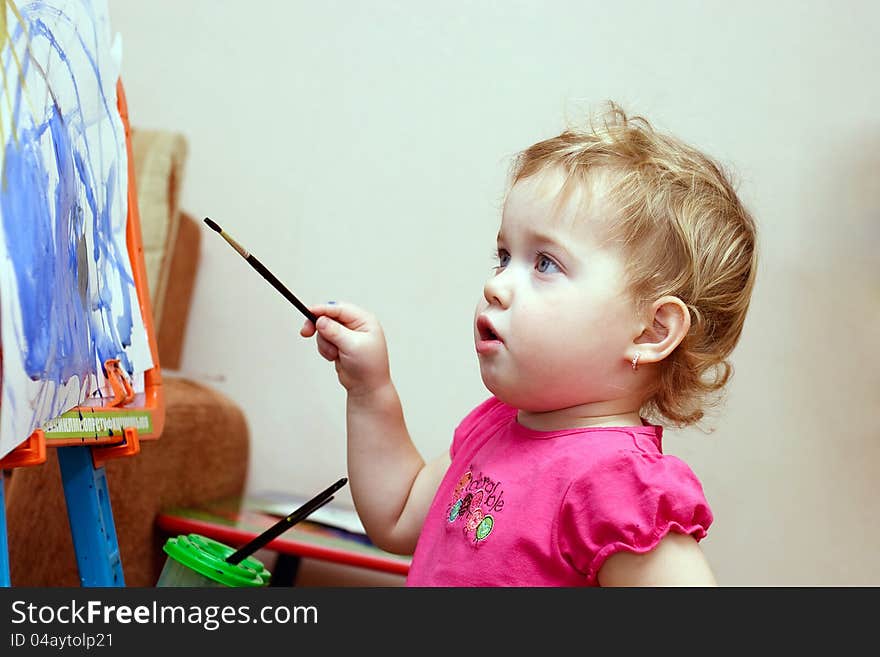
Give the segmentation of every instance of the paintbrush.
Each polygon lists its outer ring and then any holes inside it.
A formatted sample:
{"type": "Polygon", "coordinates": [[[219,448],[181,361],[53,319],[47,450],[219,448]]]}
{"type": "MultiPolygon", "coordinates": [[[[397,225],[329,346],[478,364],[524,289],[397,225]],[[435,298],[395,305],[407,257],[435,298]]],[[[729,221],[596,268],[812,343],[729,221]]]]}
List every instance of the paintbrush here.
{"type": "Polygon", "coordinates": [[[205,217],[204,222],[211,228],[222,236],[230,245],[236,251],[277,290],[289,301],[308,319],[315,325],[317,322],[317,317],[282,283],[254,256],[245,249],[235,240],[230,236],[217,224],[209,218],[205,217]]]}
{"type": "Polygon", "coordinates": [[[323,491],[302,505],[287,516],[253,539],[248,543],[226,558],[226,563],[237,564],[266,545],[282,533],[290,528],[333,499],[333,494],[347,483],[347,478],[343,477],[323,491]]]}

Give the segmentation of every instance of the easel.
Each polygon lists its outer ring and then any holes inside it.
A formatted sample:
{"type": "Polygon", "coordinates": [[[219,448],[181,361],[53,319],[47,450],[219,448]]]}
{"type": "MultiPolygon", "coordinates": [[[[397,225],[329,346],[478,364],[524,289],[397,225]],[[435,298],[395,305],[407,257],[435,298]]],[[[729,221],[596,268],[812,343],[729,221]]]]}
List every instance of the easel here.
{"type": "Polygon", "coordinates": [[[32,433],[30,437],[0,461],[0,586],[11,587],[6,526],[3,469],[39,466],[47,461],[47,447],[57,448],[69,521],[81,584],[86,587],[124,586],[124,577],[105,473],[104,463],[111,459],[136,455],[140,450],[140,440],[159,439],[162,432],[165,412],[157,345],[153,328],[152,311],[145,269],[127,105],[122,84],[120,79],[117,83],[117,106],[124,126],[128,159],[128,212],[126,230],[126,241],[141,312],[153,361],[153,368],[144,373],[144,392],[136,394],[115,360],[108,360],[103,366],[114,395],[112,399],[102,399],[98,405],[86,404],[74,408],[32,433]]]}

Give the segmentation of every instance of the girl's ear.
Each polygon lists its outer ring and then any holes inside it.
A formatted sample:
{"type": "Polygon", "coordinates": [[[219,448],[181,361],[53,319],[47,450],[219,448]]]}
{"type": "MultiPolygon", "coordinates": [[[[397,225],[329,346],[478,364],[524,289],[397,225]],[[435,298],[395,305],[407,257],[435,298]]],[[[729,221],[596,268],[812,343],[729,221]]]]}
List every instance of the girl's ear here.
{"type": "Polygon", "coordinates": [[[659,362],[668,357],[681,342],[687,334],[690,328],[690,313],[685,303],[675,296],[664,296],[654,302],[648,312],[647,320],[650,324],[634,341],[632,353],[627,356],[631,360],[638,354],[638,363],[642,364],[659,362]]]}

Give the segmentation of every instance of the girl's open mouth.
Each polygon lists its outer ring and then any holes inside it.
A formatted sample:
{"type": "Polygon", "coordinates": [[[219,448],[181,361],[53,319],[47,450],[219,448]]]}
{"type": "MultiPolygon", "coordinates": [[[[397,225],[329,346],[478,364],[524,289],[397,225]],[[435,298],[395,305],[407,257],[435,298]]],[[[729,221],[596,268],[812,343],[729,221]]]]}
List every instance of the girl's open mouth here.
{"type": "Polygon", "coordinates": [[[489,320],[484,316],[480,316],[477,321],[477,329],[481,341],[503,341],[497,333],[489,320]]]}
{"type": "Polygon", "coordinates": [[[477,320],[476,326],[478,337],[476,347],[477,352],[481,354],[490,352],[500,348],[503,344],[503,340],[492,325],[488,318],[484,316],[480,316],[477,320]]]}

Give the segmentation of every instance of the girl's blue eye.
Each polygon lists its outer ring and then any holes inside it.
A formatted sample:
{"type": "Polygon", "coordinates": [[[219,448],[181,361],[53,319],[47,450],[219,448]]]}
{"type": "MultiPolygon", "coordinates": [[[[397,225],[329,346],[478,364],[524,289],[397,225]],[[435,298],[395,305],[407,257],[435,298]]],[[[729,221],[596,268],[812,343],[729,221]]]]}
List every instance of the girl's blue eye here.
{"type": "Polygon", "coordinates": [[[536,263],[536,269],[541,273],[556,272],[560,272],[561,270],[557,264],[549,257],[543,254],[539,254],[536,263]]]}
{"type": "Polygon", "coordinates": [[[498,262],[496,269],[502,269],[507,266],[510,260],[510,254],[506,250],[502,249],[498,249],[496,253],[496,258],[498,262]]]}

